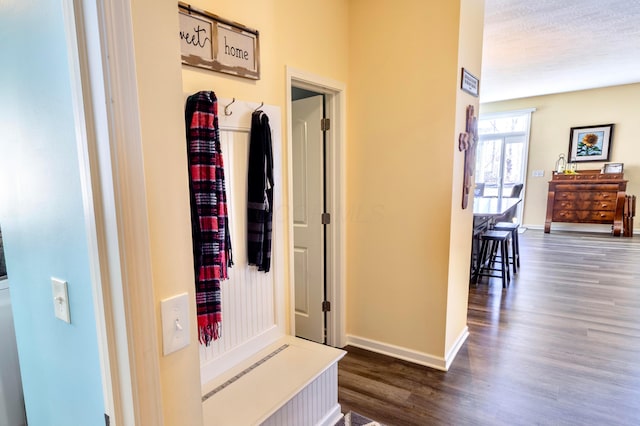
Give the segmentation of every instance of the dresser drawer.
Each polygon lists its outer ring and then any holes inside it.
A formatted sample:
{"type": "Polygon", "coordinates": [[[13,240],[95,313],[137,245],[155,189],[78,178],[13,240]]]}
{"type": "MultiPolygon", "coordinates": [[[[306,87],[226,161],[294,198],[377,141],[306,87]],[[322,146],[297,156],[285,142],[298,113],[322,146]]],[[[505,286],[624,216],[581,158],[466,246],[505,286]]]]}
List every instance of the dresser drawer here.
{"type": "Polygon", "coordinates": [[[555,201],[576,201],[578,200],[583,201],[615,201],[617,197],[617,192],[607,191],[558,191],[555,195],[555,201]]]}
{"type": "Polygon", "coordinates": [[[606,211],[580,210],[554,210],[553,215],[553,221],[562,222],[572,222],[595,223],[610,223],[614,220],[615,212],[614,210],[606,211]]]}
{"type": "Polygon", "coordinates": [[[554,206],[554,210],[579,210],[614,211],[616,207],[615,201],[601,200],[581,200],[578,199],[574,200],[556,200],[554,206]]]}

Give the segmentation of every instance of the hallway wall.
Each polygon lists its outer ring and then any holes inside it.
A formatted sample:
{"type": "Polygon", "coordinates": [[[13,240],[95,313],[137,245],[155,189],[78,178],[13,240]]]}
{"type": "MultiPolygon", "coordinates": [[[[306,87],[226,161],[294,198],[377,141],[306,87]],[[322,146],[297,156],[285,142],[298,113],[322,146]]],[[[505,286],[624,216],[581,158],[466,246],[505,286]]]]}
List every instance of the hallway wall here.
{"type": "Polygon", "coordinates": [[[0,51],[4,61],[0,72],[0,214],[20,361],[28,421],[31,426],[104,425],[104,409],[92,290],[87,253],[87,245],[72,106],[62,6],[60,2],[7,0],[0,7],[0,51]],[[68,281],[71,321],[70,325],[55,318],[50,277],[55,277],[68,281]]]}

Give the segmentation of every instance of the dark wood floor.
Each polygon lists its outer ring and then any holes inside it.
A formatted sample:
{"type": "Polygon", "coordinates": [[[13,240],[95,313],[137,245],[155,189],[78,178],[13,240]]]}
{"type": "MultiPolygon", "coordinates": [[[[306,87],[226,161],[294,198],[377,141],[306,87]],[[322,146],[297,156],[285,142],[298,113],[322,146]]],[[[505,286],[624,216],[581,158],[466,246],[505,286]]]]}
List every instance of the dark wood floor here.
{"type": "Polygon", "coordinates": [[[640,237],[618,238],[603,234],[585,234],[553,231],[549,235],[533,229],[521,234],[522,268],[510,288],[503,290],[498,280],[487,285],[486,278],[475,288],[470,288],[468,322],[470,335],[447,373],[348,346],[348,353],[339,365],[339,398],[343,411],[352,410],[389,425],[640,425],[640,237]]]}

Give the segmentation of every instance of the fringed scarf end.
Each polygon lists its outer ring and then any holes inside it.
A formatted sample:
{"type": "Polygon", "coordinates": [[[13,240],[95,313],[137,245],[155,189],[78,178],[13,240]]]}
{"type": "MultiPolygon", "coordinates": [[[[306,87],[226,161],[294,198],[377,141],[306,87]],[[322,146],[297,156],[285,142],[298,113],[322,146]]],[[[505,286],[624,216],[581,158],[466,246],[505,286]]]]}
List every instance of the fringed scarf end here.
{"type": "Polygon", "coordinates": [[[209,323],[205,325],[199,325],[199,339],[200,343],[206,346],[210,346],[211,342],[220,338],[221,338],[221,322],[219,321],[217,322],[209,323]]]}

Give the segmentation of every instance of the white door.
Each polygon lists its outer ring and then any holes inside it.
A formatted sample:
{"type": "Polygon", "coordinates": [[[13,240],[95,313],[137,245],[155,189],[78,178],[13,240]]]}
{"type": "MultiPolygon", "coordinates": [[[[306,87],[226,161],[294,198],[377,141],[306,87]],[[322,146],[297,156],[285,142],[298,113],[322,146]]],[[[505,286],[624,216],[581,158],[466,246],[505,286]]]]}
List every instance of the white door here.
{"type": "Polygon", "coordinates": [[[321,215],[324,211],[324,186],[323,133],[321,129],[321,121],[323,117],[323,97],[319,95],[292,102],[292,140],[294,251],[295,324],[297,336],[324,344],[325,334],[325,317],[322,307],[325,295],[324,264],[324,232],[321,215]]]}

